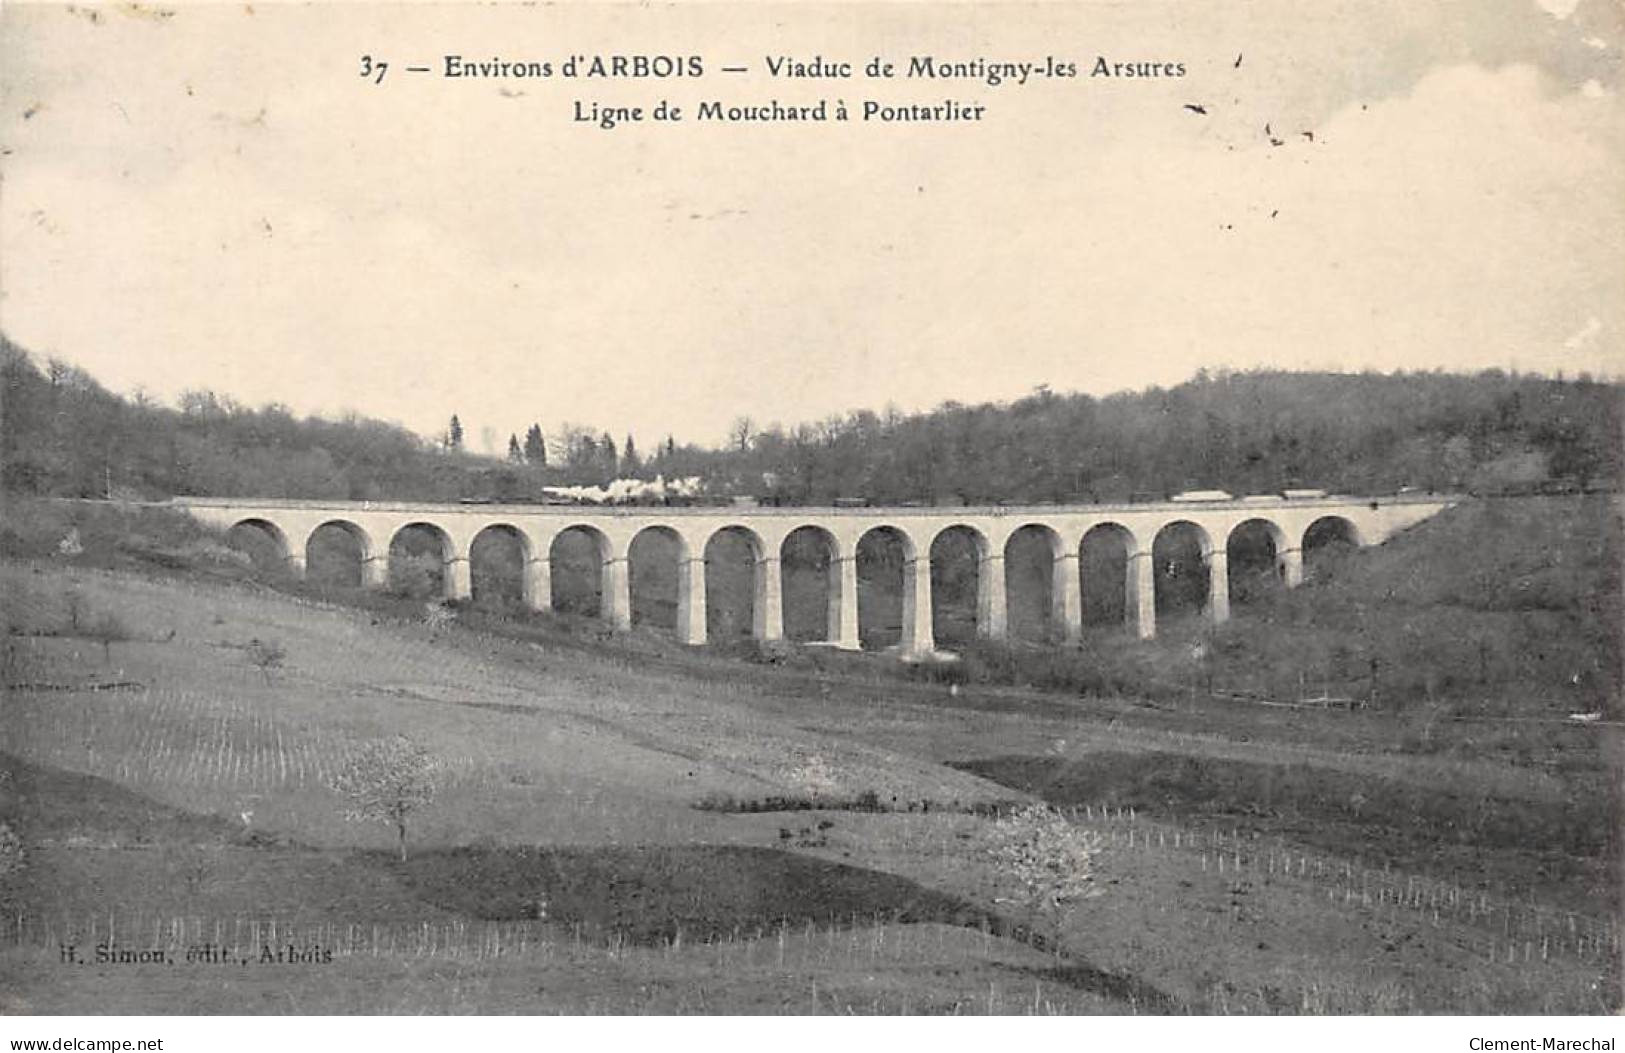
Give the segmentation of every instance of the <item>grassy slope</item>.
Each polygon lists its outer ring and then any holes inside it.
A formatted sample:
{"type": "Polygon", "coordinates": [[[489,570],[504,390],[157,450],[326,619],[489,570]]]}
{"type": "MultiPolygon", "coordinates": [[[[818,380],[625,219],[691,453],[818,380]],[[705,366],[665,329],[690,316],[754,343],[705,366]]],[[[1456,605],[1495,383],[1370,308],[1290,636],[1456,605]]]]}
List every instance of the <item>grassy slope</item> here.
{"type": "Polygon", "coordinates": [[[1312,687],[1329,682],[1333,689],[1362,698],[1370,695],[1371,660],[1376,658],[1377,705],[1389,709],[1434,705],[1456,715],[1562,718],[1572,712],[1617,711],[1621,672],[1620,517],[1611,498],[1507,499],[1473,502],[1451,509],[1377,548],[1354,553],[1322,580],[1243,615],[1219,640],[1221,677],[1245,682],[1244,666],[1268,669],[1266,679],[1279,693],[1282,677],[1300,669],[1312,687]]]}
{"type": "MultiPolygon", "coordinates": [[[[1115,721],[1138,710],[973,692],[951,699],[939,687],[688,660],[687,666],[606,651],[425,627],[302,602],[258,589],[43,568],[11,568],[4,588],[41,627],[60,626],[66,597],[77,592],[86,610],[118,612],[142,637],[111,648],[72,635],[22,638],[39,679],[82,691],[18,691],[8,701],[5,748],[37,767],[93,773],[209,824],[157,827],[148,849],[91,821],[77,834],[54,819],[20,888],[26,945],[7,953],[29,1008],[151,1005],[163,997],[204,1011],[258,1009],[641,1010],[981,1009],[991,987],[997,1011],[1116,1009],[1213,1010],[1601,1009],[1614,981],[1583,933],[1537,968],[1486,961],[1513,946],[1492,920],[1447,910],[1440,919],[1381,897],[1409,875],[1343,869],[1323,851],[1218,843],[1176,814],[1109,823],[1108,897],[1085,910],[1068,941],[1080,956],[1056,973],[1033,950],[913,911],[914,925],[884,921],[907,903],[967,903],[970,917],[997,908],[999,889],[978,848],[988,821],[960,813],[727,815],[691,808],[705,794],[806,793],[806,765],[816,751],[842,792],[941,802],[990,800],[1010,793],[937,764],[943,758],[1041,751],[1086,758],[1093,749],[1171,740],[1115,721]],[[345,959],[327,978],[250,970],[244,980],[186,980],[190,973],[56,972],[38,924],[91,924],[108,912],[216,931],[275,917],[325,936],[391,918],[382,955],[345,959]],[[345,823],[321,778],[356,740],[406,727],[448,759],[446,790],[413,833],[421,852],[405,870],[380,862],[388,831],[345,823]],[[451,953],[524,930],[529,889],[549,897],[555,920],[658,932],[672,918],[740,918],[742,932],[718,945],[636,949],[578,939],[572,924],[533,934],[524,962],[451,953]],[[840,923],[806,916],[798,940],[747,926],[777,911],[763,891],[782,883],[788,865],[860,916],[840,923]],[[713,903],[672,903],[671,865],[709,859],[732,870],[713,903]],[[280,639],[290,664],[268,684],[239,646],[252,637],[280,639]],[[618,894],[584,895],[568,874],[612,874],[627,885],[618,894]],[[1273,872],[1286,856],[1311,864],[1296,877],[1273,872]],[[439,951],[410,952],[413,924],[439,951]],[[88,691],[108,681],[141,683],[142,689],[88,691]],[[244,831],[258,831],[274,843],[241,844],[244,831]]],[[[77,815],[84,788],[52,796],[77,815]]],[[[1518,928],[1555,925],[1519,907],[1518,928]]]]}
{"type": "MultiPolygon", "coordinates": [[[[971,936],[930,917],[957,917],[950,898],[848,863],[784,854],[771,816],[754,822],[693,810],[692,801],[719,788],[741,794],[788,788],[782,767],[810,747],[827,749],[838,776],[939,795],[988,796],[993,787],[916,760],[817,735],[798,735],[692,691],[603,662],[567,673],[525,647],[494,657],[479,637],[437,638],[417,627],[375,626],[367,613],[316,609],[248,590],[179,585],[92,572],[68,578],[27,572],[4,583],[23,609],[55,626],[66,594],[141,627],[145,638],[116,644],[106,667],[99,646],[74,636],[26,638],[40,681],[62,686],[141,682],[141,691],[16,691],[8,700],[4,748],[35,760],[7,762],[0,813],[24,832],[30,866],[8,889],[8,917],[25,916],[34,947],[16,951],[18,1009],[143,1009],[163,999],[204,1011],[267,1009],[514,1011],[954,1009],[1032,969],[1045,958],[1020,944],[971,936]],[[66,925],[91,938],[189,926],[204,935],[275,922],[302,941],[383,924],[384,962],[346,959],[333,979],[272,969],[143,973],[91,966],[62,973],[39,942],[66,925]],[[387,860],[388,831],[341,821],[338,800],[319,783],[353,741],[407,727],[448,761],[443,795],[413,834],[420,848],[405,869],[387,860]],[[789,917],[802,941],[783,952],[751,930],[686,958],[580,940],[576,925],[627,931],[687,920],[690,940],[707,916],[769,931],[789,917]],[[514,844],[554,844],[542,886],[554,901],[545,925],[512,903],[514,844]],[[518,926],[530,946],[523,960],[463,960],[489,932],[485,920],[518,926]],[[290,665],[268,685],[234,643],[274,635],[289,648],[290,665]],[[683,979],[709,957],[733,955],[753,967],[709,995],[683,979]],[[650,903],[677,887],[707,893],[710,905],[650,903]],[[840,903],[822,908],[797,890],[812,888],[840,903]],[[847,940],[852,914],[875,931],[847,940]],[[416,950],[418,925],[436,945],[427,955],[416,950]],[[920,945],[929,929],[930,955],[900,952],[920,945]],[[99,772],[108,781],[67,774],[63,769],[99,772]],[[884,924],[901,912],[917,925],[884,924]],[[690,880],[672,881],[674,859],[690,880]]],[[[1099,1011],[1113,1004],[1090,992],[1058,984],[1044,1004],[1066,1011],[1099,1011]]]]}

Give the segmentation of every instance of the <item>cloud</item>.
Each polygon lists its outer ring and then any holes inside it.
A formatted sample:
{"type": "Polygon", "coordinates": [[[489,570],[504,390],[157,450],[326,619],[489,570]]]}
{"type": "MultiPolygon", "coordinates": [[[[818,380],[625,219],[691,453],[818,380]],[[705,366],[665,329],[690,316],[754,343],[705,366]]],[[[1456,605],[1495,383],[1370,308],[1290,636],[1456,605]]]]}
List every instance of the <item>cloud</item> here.
{"type": "Polygon", "coordinates": [[[1579,0],[1534,0],[1537,6],[1555,18],[1562,20],[1572,15],[1578,6],[1579,0]]]}
{"type": "Polygon", "coordinates": [[[1569,351],[1577,351],[1593,343],[1598,334],[1602,332],[1603,326],[1600,320],[1593,314],[1588,319],[1584,326],[1572,334],[1563,341],[1564,348],[1569,351]]]}

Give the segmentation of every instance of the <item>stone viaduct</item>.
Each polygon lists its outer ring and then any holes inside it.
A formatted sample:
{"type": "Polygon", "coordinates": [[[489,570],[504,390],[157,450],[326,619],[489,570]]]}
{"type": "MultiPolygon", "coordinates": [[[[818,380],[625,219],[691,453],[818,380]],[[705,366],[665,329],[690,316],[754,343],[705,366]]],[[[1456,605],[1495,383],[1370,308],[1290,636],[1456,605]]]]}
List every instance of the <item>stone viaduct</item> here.
{"type": "Polygon", "coordinates": [[[1303,546],[1311,531],[1332,526],[1354,545],[1374,545],[1450,506],[1451,498],[1428,495],[1375,498],[1271,496],[1209,501],[1008,507],[684,507],[455,504],[194,498],[175,498],[170,504],[219,529],[254,525],[274,540],[293,574],[304,575],[307,546],[319,528],[340,527],[360,546],[363,585],[385,585],[393,538],[410,527],[428,531],[439,543],[445,597],[454,600],[472,596],[471,553],[475,539],[485,531],[501,531],[517,542],[525,565],[520,595],[531,610],[550,609],[553,544],[566,530],[578,530],[595,541],[601,569],[601,615],[613,629],[630,628],[632,615],[629,563],[633,539],[645,531],[659,531],[677,544],[677,638],[694,646],[706,642],[706,555],[708,542],[724,531],[747,539],[754,558],[753,636],[767,642],[784,636],[780,555],[790,534],[809,529],[822,539],[828,558],[826,642],[845,649],[859,647],[857,556],[861,539],[884,531],[902,546],[903,576],[901,653],[922,655],[934,650],[930,565],[934,542],[948,531],[964,531],[974,544],[977,566],[976,634],[998,640],[1007,636],[1006,550],[1016,532],[1035,529],[1048,540],[1053,576],[1050,589],[1051,621],[1068,640],[1081,636],[1083,589],[1122,588],[1127,626],[1144,639],[1156,633],[1156,584],[1151,565],[1154,543],[1161,533],[1177,527],[1195,536],[1208,575],[1206,613],[1215,624],[1229,618],[1227,551],[1233,533],[1247,524],[1268,531],[1280,580],[1289,588],[1303,580],[1303,546]],[[1085,539],[1111,534],[1126,554],[1124,582],[1083,582],[1078,561],[1085,539]]]}

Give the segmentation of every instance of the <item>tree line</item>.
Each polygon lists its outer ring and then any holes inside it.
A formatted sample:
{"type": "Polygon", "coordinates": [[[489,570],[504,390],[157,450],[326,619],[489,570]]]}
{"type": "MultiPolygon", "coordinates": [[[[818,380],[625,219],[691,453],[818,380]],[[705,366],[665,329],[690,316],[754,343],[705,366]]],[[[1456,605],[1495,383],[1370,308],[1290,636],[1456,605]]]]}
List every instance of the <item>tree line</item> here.
{"type": "Polygon", "coordinates": [[[789,504],[824,504],[844,498],[894,502],[995,503],[1133,500],[1195,489],[1222,489],[1241,495],[1308,486],[1356,494],[1533,488],[1555,481],[1571,487],[1613,486],[1620,474],[1621,385],[1488,370],[1471,375],[1439,372],[1337,374],[1270,371],[1200,373],[1177,386],[1097,397],[1039,389],[1012,404],[946,404],[926,413],[856,411],[816,423],[756,429],[747,418],[736,421],[728,446],[711,454],[705,475],[789,504]]]}
{"type": "Polygon", "coordinates": [[[1040,389],[1011,403],[948,403],[924,413],[859,410],[813,423],[759,427],[742,415],[720,449],[679,443],[670,435],[647,455],[603,429],[571,423],[510,436],[506,458],[463,451],[461,421],[432,441],[393,424],[361,417],[297,417],[284,406],[248,407],[208,391],[186,392],[175,406],[109,392],[84,371],[58,360],[41,362],[0,334],[0,483],[7,492],[62,496],[158,498],[181,495],[428,500],[536,500],[547,485],[599,485],[615,478],[700,477],[708,494],[756,496],[786,504],[826,504],[849,498],[879,503],[1122,500],[1211,487],[1239,494],[1305,486],[1355,493],[1506,488],[1556,481],[1575,486],[1614,485],[1620,476],[1621,384],[1505,372],[1361,374],[1203,371],[1183,384],[1099,397],[1040,389]]]}
{"type": "Polygon", "coordinates": [[[666,438],[649,458],[641,457],[629,435],[623,445],[585,425],[564,424],[551,441],[533,424],[522,441],[513,436],[507,459],[466,452],[461,420],[454,414],[445,432],[430,439],[390,423],[351,414],[336,418],[300,417],[277,403],[254,408],[210,391],[187,391],[171,406],[141,395],[125,396],[107,390],[87,371],[55,358],[42,361],[0,333],[0,488],[8,493],[50,496],[160,499],[176,495],[249,496],[367,500],[535,499],[548,485],[598,485],[618,476],[692,475],[705,461],[705,451],[666,438]]]}

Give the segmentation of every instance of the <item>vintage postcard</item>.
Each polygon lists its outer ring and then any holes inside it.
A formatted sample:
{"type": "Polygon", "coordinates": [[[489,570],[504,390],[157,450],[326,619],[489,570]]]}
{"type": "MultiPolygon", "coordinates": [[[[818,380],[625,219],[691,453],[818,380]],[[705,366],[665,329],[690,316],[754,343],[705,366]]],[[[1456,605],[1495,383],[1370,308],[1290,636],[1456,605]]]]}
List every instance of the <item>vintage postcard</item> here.
{"type": "Polygon", "coordinates": [[[1625,12],[1613,1],[724,3],[7,3],[0,11],[0,594],[6,622],[0,737],[0,1003],[8,1039],[50,1038],[37,1016],[499,1016],[1539,1017],[1535,1033],[1472,1024],[1473,1049],[1613,1049],[1621,1005],[1621,408],[1625,296],[1625,12]]]}

